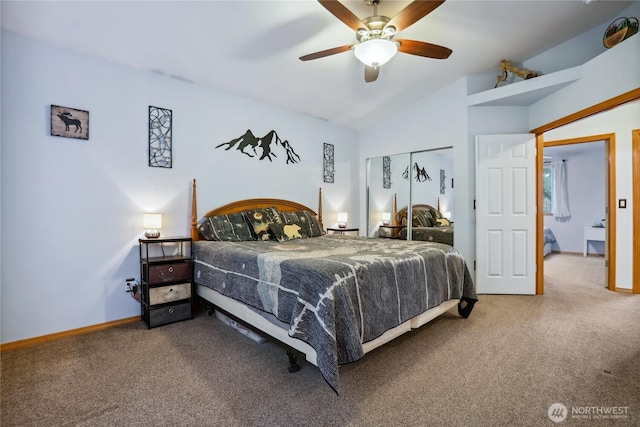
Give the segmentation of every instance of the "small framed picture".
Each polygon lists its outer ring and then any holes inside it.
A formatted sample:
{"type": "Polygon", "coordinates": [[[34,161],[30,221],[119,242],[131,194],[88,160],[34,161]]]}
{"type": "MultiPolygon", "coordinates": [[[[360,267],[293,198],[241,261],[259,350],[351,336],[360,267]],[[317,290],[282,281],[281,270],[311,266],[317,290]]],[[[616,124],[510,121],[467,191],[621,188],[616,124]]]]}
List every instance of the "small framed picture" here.
{"type": "Polygon", "coordinates": [[[51,105],[51,135],[72,138],[89,140],[89,112],[87,111],[54,105],[51,105]]]}

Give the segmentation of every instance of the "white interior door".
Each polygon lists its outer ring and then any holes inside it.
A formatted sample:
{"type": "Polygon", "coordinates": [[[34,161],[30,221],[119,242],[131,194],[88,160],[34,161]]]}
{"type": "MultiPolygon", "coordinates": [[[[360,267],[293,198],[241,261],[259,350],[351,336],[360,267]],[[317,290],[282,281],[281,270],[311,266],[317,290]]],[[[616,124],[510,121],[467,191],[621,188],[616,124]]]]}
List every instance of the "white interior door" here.
{"type": "Polygon", "coordinates": [[[477,293],[506,294],[535,294],[536,249],[535,138],[531,133],[521,135],[482,135],[476,137],[476,285],[477,293]]]}

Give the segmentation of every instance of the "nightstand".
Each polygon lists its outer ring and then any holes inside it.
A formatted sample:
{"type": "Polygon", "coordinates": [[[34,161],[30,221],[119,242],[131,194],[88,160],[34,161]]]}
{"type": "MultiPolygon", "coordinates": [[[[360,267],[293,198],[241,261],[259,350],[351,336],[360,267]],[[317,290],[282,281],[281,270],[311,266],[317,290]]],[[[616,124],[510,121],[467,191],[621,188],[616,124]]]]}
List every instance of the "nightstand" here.
{"type": "Polygon", "coordinates": [[[334,235],[335,234],[343,234],[346,232],[355,232],[356,234],[356,236],[359,232],[359,228],[327,228],[327,232],[332,231],[334,235]]]}
{"type": "Polygon", "coordinates": [[[187,237],[167,237],[169,238],[146,239],[139,239],[141,280],[141,315],[149,329],[158,326],[193,318],[192,304],[193,300],[193,292],[192,277],[193,273],[192,260],[192,239],[187,237]]]}
{"type": "Polygon", "coordinates": [[[599,241],[606,242],[606,227],[584,227],[584,236],[583,255],[585,258],[588,254],[588,241],[599,241]]]}
{"type": "Polygon", "coordinates": [[[387,238],[396,239],[400,238],[399,233],[401,229],[406,227],[402,225],[379,225],[379,237],[383,238],[387,238]]]}

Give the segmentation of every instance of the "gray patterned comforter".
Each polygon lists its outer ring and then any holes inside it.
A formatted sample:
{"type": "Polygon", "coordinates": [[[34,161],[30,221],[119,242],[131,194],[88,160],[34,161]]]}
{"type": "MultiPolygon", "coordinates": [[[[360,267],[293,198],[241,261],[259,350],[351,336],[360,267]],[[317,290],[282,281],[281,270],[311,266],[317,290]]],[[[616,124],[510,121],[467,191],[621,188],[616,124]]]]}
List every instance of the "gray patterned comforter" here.
{"type": "MultiPolygon", "coordinates": [[[[454,242],[454,230],[453,226],[442,226],[438,227],[412,227],[412,240],[419,241],[424,241],[442,243],[453,246],[454,242]]],[[[407,233],[407,229],[405,228],[400,231],[400,238],[406,239],[407,233]]]]}
{"type": "Polygon", "coordinates": [[[305,341],[316,350],[318,366],[326,381],[338,392],[339,388],[338,365],[361,359],[364,354],[362,344],[378,337],[386,331],[447,300],[462,298],[468,306],[467,317],[476,300],[475,287],[465,262],[456,249],[451,246],[435,243],[352,237],[344,235],[327,235],[319,237],[293,240],[280,243],[273,241],[231,242],[198,241],[194,245],[194,281],[271,314],[290,325],[289,335],[305,341]]]}

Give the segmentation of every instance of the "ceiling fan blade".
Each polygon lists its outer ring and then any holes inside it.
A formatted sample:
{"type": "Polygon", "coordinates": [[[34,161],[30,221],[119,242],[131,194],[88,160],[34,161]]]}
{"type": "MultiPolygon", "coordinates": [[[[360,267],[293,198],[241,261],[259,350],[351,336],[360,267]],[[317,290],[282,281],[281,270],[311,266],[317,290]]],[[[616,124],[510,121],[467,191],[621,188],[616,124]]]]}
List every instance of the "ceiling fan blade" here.
{"type": "Polygon", "coordinates": [[[376,67],[370,66],[365,65],[365,82],[369,83],[374,81],[378,79],[379,71],[380,67],[376,67]]]}
{"type": "Polygon", "coordinates": [[[348,26],[355,31],[362,28],[366,29],[367,27],[361,20],[348,9],[343,5],[339,2],[335,0],[317,0],[321,5],[331,13],[348,26]]]}
{"type": "Polygon", "coordinates": [[[411,40],[395,40],[401,44],[398,48],[399,52],[426,57],[438,59],[446,59],[451,55],[452,51],[451,49],[441,46],[424,42],[411,40]]]}
{"type": "Polygon", "coordinates": [[[390,22],[388,22],[386,26],[391,26],[395,27],[397,32],[399,32],[413,24],[430,13],[442,4],[446,0],[434,0],[422,1],[418,0],[411,3],[392,18],[390,22]]]}
{"type": "Polygon", "coordinates": [[[351,45],[346,45],[325,50],[305,55],[299,58],[300,60],[305,61],[317,59],[336,54],[344,52],[350,50],[354,44],[349,44],[351,45]]]}

